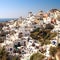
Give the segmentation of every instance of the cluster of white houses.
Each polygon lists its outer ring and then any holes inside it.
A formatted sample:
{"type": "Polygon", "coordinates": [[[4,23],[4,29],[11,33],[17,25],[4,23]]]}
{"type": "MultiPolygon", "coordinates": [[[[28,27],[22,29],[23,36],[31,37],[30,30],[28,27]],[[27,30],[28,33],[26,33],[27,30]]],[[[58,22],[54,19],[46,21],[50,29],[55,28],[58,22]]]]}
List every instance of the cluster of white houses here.
{"type": "Polygon", "coordinates": [[[35,15],[31,12],[29,12],[28,17],[24,18],[20,17],[20,18],[16,20],[12,20],[5,23],[7,24],[1,29],[5,32],[9,32],[8,33],[6,36],[6,41],[5,39],[3,43],[1,43],[1,47],[5,46],[6,50],[12,55],[19,55],[20,53],[21,57],[21,60],[29,60],[30,56],[34,53],[40,50],[41,51],[43,50],[41,49],[46,49],[47,52],[45,54],[48,58],[49,56],[49,46],[55,46],[57,45],[57,41],[57,39],[60,44],[60,11],[55,9],[54,11],[54,9],[52,10],[47,13],[43,12],[44,11],[40,11],[36,14],[35,15]],[[49,44],[51,45],[41,46],[39,42],[38,44],[38,41],[33,40],[30,36],[30,32],[34,30],[34,29],[39,27],[40,28],[44,27],[46,24],[50,24],[49,23],[53,25],[54,25],[54,30],[53,28],[52,32],[56,32],[59,34],[51,41],[53,42],[54,40],[56,43],[55,45],[52,44],[54,43],[49,44]]]}

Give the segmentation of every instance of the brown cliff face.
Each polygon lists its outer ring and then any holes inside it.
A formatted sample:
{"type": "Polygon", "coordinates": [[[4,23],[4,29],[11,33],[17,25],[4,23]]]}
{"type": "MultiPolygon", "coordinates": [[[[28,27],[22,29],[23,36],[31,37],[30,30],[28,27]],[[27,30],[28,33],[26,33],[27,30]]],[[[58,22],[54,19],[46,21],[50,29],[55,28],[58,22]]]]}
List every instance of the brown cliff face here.
{"type": "Polygon", "coordinates": [[[60,46],[58,49],[57,47],[57,52],[55,56],[56,58],[56,60],[60,60],[60,46]]]}
{"type": "Polygon", "coordinates": [[[60,52],[57,52],[56,55],[56,60],[60,60],[60,52]]]}

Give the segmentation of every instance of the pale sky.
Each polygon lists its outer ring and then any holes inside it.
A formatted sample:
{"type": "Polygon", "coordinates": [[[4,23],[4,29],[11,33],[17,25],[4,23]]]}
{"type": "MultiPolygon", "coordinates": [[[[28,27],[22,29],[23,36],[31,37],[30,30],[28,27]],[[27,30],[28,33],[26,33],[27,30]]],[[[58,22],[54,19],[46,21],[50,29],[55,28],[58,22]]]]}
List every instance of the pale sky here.
{"type": "Polygon", "coordinates": [[[53,8],[55,8],[60,9],[60,0],[0,0],[0,18],[17,18],[21,16],[26,16],[30,10],[31,11],[34,13],[35,13],[39,10],[47,11],[53,8]]]}

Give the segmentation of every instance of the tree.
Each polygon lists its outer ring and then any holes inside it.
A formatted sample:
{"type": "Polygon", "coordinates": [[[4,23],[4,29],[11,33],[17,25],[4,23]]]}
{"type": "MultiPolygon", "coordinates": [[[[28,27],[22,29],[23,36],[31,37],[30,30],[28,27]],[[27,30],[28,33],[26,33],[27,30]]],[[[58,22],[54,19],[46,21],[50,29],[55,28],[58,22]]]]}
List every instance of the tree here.
{"type": "Polygon", "coordinates": [[[50,40],[56,36],[58,34],[55,32],[51,32],[51,30],[55,27],[50,24],[49,24],[47,25],[46,26],[46,27],[42,29],[38,28],[31,32],[30,36],[34,39],[40,41],[42,45],[46,44],[50,44],[50,40]]]}
{"type": "Polygon", "coordinates": [[[5,49],[4,47],[0,49],[0,60],[20,60],[20,57],[19,56],[15,56],[14,54],[14,56],[10,55],[9,54],[5,49]]]}
{"type": "Polygon", "coordinates": [[[60,44],[59,44],[56,49],[57,51],[55,55],[56,60],[60,60],[60,44]]]}
{"type": "Polygon", "coordinates": [[[42,60],[46,57],[40,53],[34,53],[30,58],[30,60],[42,60]]]}
{"type": "Polygon", "coordinates": [[[54,57],[57,51],[57,47],[50,47],[50,55],[54,57]]]}
{"type": "Polygon", "coordinates": [[[7,58],[7,52],[6,52],[4,47],[0,49],[0,59],[2,60],[6,60],[7,58]]]}
{"type": "Polygon", "coordinates": [[[45,29],[53,29],[55,27],[49,23],[48,25],[47,23],[45,29]]]}
{"type": "Polygon", "coordinates": [[[20,60],[20,57],[18,56],[12,56],[12,59],[10,60],[20,60]]]}
{"type": "Polygon", "coordinates": [[[57,60],[60,59],[60,47],[58,46],[54,47],[50,47],[50,55],[54,57],[54,60],[57,60]],[[56,58],[56,56],[57,56],[57,57],[56,58]],[[58,59],[57,58],[58,56],[58,59]]]}

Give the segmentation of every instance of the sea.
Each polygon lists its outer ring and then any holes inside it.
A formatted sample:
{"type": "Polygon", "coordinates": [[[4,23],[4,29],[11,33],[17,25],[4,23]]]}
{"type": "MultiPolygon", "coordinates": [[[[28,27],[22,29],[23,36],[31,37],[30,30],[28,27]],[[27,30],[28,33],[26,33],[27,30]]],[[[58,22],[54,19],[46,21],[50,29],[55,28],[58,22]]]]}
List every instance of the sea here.
{"type": "Polygon", "coordinates": [[[12,20],[16,20],[18,18],[0,18],[0,22],[4,22],[12,20]]]}

